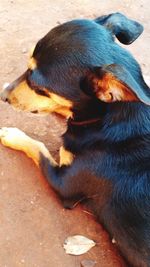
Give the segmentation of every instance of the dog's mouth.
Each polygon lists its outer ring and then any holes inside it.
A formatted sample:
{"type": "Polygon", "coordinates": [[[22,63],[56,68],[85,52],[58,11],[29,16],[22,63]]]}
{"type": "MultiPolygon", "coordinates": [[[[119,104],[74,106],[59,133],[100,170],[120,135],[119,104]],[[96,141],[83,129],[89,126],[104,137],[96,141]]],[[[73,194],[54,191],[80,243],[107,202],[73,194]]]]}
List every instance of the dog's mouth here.
{"type": "Polygon", "coordinates": [[[7,102],[16,108],[22,110],[34,113],[51,113],[55,112],[58,113],[67,118],[72,116],[72,110],[71,112],[72,105],[71,101],[69,101],[60,96],[57,95],[53,93],[50,93],[48,89],[40,87],[35,84],[30,82],[27,77],[28,77],[28,74],[29,70],[27,70],[27,71],[3,90],[0,95],[1,100],[7,102]]]}

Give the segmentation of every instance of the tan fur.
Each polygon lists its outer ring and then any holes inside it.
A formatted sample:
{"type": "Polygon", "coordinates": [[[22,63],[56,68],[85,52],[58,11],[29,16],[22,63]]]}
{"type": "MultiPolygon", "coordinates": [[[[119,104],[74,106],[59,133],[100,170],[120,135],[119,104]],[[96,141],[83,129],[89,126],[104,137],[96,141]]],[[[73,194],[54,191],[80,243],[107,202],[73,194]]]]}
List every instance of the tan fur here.
{"type": "Polygon", "coordinates": [[[69,166],[67,165],[71,165],[72,161],[73,163],[74,155],[72,153],[66,150],[65,149],[63,146],[60,148],[59,154],[60,158],[60,161],[59,166],[65,165],[69,166]]]}
{"type": "Polygon", "coordinates": [[[35,50],[35,45],[33,45],[29,51],[29,58],[32,58],[34,50],[35,50]]]}
{"type": "Polygon", "coordinates": [[[21,110],[33,112],[35,111],[39,112],[50,113],[55,112],[67,118],[72,116],[72,110],[71,112],[72,102],[67,100],[64,98],[59,96],[52,93],[49,93],[47,89],[42,89],[46,91],[46,96],[40,95],[38,94],[27,85],[26,81],[23,81],[14,89],[9,93],[8,97],[8,101],[15,107],[21,110]]]}
{"type": "Polygon", "coordinates": [[[32,56],[29,60],[28,65],[28,69],[33,70],[35,70],[37,67],[37,62],[36,61],[32,56]]]}
{"type": "Polygon", "coordinates": [[[16,128],[7,128],[3,127],[5,128],[0,129],[0,139],[2,144],[7,147],[21,151],[22,151],[35,162],[36,165],[39,166],[40,160],[40,156],[41,154],[45,156],[45,157],[49,159],[51,165],[53,166],[57,166],[58,165],[47,149],[43,143],[33,139],[28,136],[23,132],[20,130],[16,128]]]}
{"type": "MultiPolygon", "coordinates": [[[[41,154],[47,158],[52,166],[58,166],[57,162],[53,158],[48,150],[43,143],[34,139],[30,137],[20,130],[16,128],[7,128],[5,127],[0,129],[0,139],[2,144],[10,148],[24,152],[27,156],[33,160],[37,166],[39,166],[40,160],[40,156],[41,154]]],[[[60,158],[59,166],[66,165],[70,165],[73,161],[74,157],[72,153],[64,149],[64,147],[61,147],[59,152],[60,158]]]]}
{"type": "Polygon", "coordinates": [[[94,78],[93,81],[94,89],[96,94],[99,99],[105,102],[125,101],[135,101],[138,99],[134,93],[124,84],[122,83],[118,80],[111,74],[108,73],[107,75],[106,73],[102,79],[94,78]]]}

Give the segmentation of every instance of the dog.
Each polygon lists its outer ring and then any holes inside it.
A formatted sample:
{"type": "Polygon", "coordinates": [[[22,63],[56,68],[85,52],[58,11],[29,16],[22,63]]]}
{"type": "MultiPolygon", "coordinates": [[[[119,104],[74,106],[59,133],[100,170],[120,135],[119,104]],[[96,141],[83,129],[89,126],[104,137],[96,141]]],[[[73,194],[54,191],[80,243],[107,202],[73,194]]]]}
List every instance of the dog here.
{"type": "Polygon", "coordinates": [[[102,16],[94,20],[80,19],[67,22],[54,28],[36,44],[29,61],[27,71],[1,93],[1,99],[20,109],[32,112],[55,112],[65,117],[67,121],[67,130],[62,137],[63,145],[60,149],[60,160],[59,165],[54,159],[43,143],[31,138],[17,128],[1,128],[0,133],[1,143],[6,146],[23,151],[37,164],[52,187],[58,193],[66,208],[73,208],[75,203],[84,200],[89,209],[95,214],[99,222],[104,225],[111,238],[114,238],[121,253],[131,267],[150,267],[150,261],[150,90],[143,78],[139,64],[127,50],[114,41],[115,36],[122,43],[126,45],[131,44],[143,32],[143,26],[139,23],[126,17],[120,13],[114,13],[109,15],[102,16]]]}

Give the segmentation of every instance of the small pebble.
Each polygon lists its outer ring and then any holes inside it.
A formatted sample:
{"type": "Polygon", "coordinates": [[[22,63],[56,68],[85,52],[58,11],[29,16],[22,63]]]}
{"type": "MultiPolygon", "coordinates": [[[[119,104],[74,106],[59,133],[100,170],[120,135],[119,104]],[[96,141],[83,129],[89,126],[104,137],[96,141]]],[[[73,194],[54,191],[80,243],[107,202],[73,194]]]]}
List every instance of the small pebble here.
{"type": "Polygon", "coordinates": [[[61,22],[59,21],[56,22],[57,25],[61,25],[61,22]]]}
{"type": "Polygon", "coordinates": [[[23,54],[27,53],[28,49],[27,51],[27,48],[23,47],[25,48],[22,48],[22,53],[25,53],[23,54]]]}

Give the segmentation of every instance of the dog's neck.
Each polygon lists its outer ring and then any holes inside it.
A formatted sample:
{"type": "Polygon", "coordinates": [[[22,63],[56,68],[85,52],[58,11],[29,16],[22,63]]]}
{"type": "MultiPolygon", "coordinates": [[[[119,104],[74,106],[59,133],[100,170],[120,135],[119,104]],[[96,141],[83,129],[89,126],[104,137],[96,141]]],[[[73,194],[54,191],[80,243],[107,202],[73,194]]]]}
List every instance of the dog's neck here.
{"type": "MultiPolygon", "coordinates": [[[[128,145],[134,141],[131,141],[136,139],[134,138],[142,139],[146,136],[150,136],[150,107],[147,106],[141,103],[123,103],[119,102],[112,104],[108,104],[104,114],[101,114],[101,118],[100,116],[98,121],[94,120],[90,123],[82,124],[78,117],[77,123],[71,123],[68,120],[68,127],[67,131],[64,135],[64,143],[67,148],[73,152],[79,151],[83,151],[84,149],[88,149],[95,144],[97,148],[98,145],[102,149],[109,149],[112,145],[114,146],[124,141],[128,145]]],[[[90,122],[89,117],[88,120],[90,122]]]]}
{"type": "Polygon", "coordinates": [[[95,99],[93,101],[93,99],[91,100],[82,102],[82,105],[78,106],[79,105],[75,105],[73,109],[73,118],[71,119],[69,119],[68,124],[74,125],[77,126],[90,126],[94,125],[100,121],[103,116],[103,115],[105,112],[105,108],[106,104],[105,103],[101,103],[99,100],[95,99]]]}

